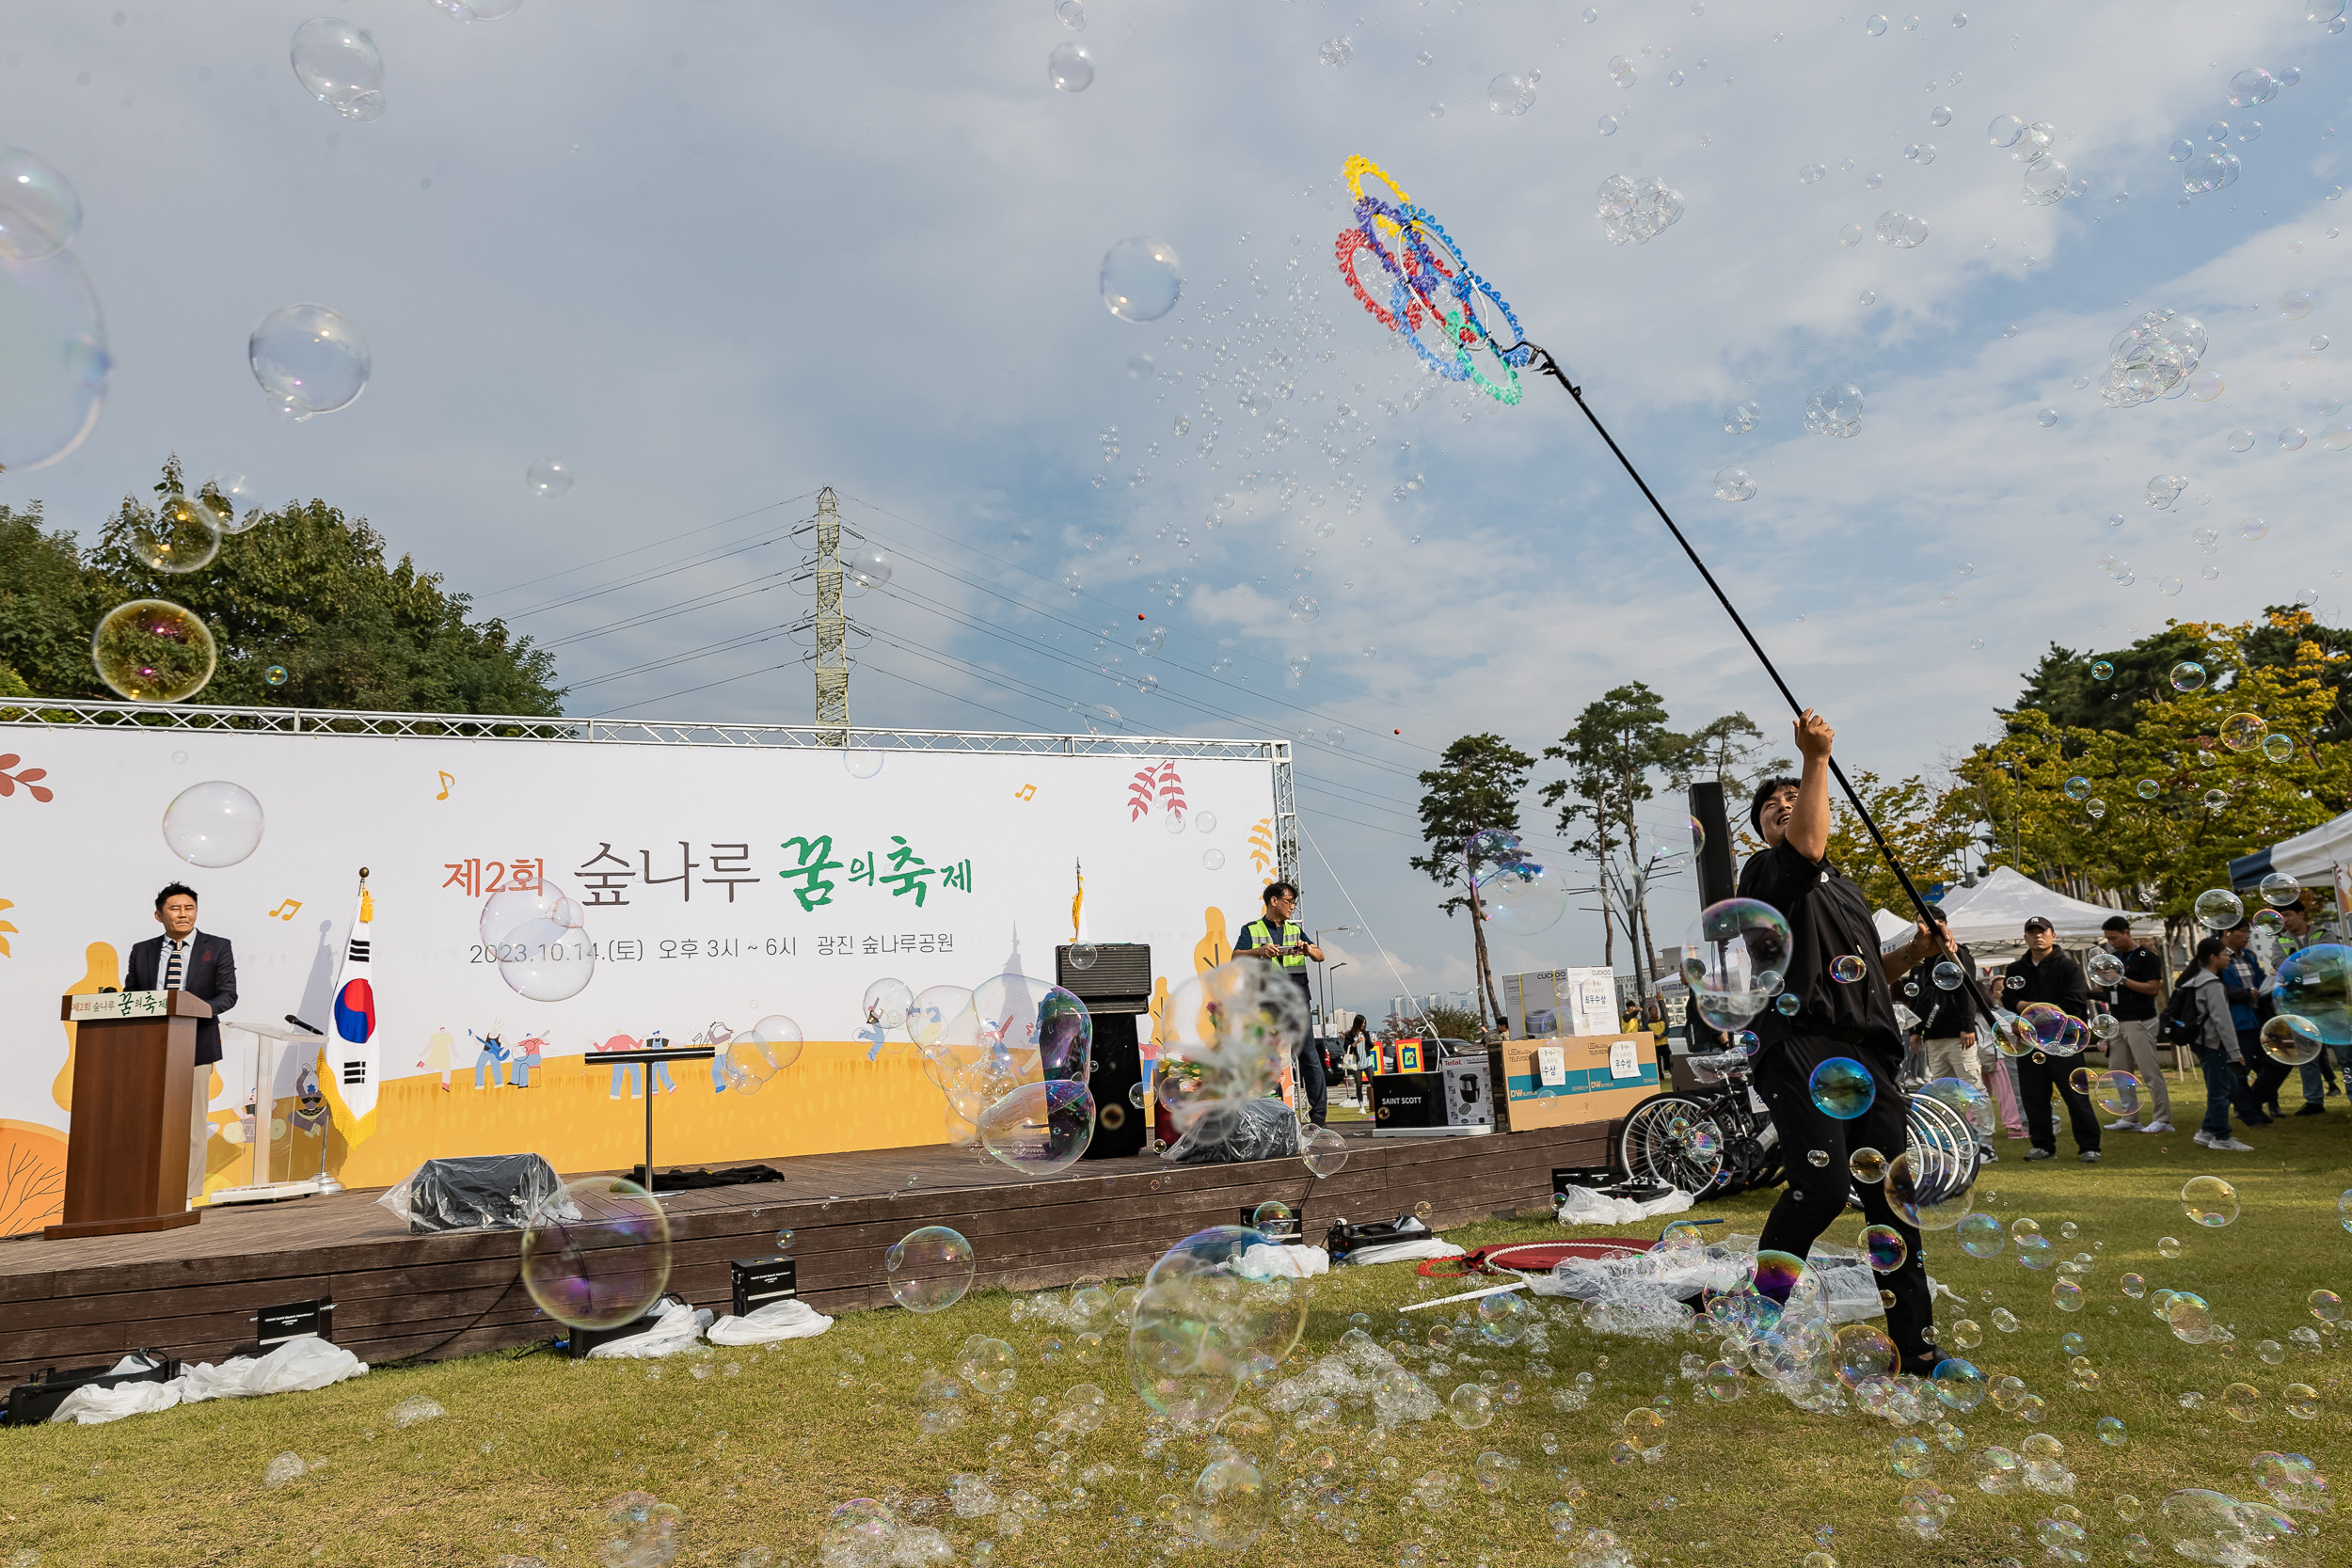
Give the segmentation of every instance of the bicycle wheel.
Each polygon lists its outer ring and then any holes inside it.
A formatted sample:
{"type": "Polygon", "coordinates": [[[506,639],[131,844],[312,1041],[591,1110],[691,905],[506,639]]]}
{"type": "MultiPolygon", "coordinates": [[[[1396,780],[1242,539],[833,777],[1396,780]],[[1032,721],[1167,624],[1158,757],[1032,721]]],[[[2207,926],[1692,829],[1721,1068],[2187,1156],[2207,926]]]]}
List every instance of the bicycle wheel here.
{"type": "Polygon", "coordinates": [[[1682,1094],[1661,1093],[1642,1101],[1629,1114],[1619,1137],[1619,1162],[1631,1179],[1669,1186],[1695,1196],[1706,1195],[1715,1184],[1723,1170],[1724,1138],[1706,1101],[1682,1094]]]}

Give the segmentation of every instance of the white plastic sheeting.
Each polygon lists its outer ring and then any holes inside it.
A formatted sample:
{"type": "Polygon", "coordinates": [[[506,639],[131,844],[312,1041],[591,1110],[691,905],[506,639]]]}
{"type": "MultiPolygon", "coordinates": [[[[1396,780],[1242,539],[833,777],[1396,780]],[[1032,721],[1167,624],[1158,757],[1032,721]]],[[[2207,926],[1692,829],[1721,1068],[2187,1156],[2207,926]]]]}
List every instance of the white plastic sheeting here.
{"type": "Polygon", "coordinates": [[[797,1297],[770,1303],[744,1317],[728,1316],[720,1319],[707,1329],[707,1338],[715,1345],[741,1346],[816,1337],[829,1330],[834,1320],[819,1313],[797,1297]]]}
{"type": "MultiPolygon", "coordinates": [[[[214,1399],[257,1397],[322,1388],[367,1373],[369,1367],[349,1351],[314,1337],[306,1336],[285,1341],[260,1357],[236,1357],[219,1365],[198,1364],[169,1382],[124,1384],[112,1388],[88,1387],[73,1390],[62,1402],[50,1420],[94,1424],[214,1399]]],[[[117,1372],[135,1371],[151,1364],[136,1356],[126,1356],[112,1370],[117,1372]]]]}
{"type": "Polygon", "coordinates": [[[712,1324],[713,1314],[709,1308],[697,1308],[673,1300],[647,1331],[596,1345],[588,1352],[585,1359],[633,1358],[659,1358],[685,1349],[699,1341],[703,1330],[712,1324]]]}

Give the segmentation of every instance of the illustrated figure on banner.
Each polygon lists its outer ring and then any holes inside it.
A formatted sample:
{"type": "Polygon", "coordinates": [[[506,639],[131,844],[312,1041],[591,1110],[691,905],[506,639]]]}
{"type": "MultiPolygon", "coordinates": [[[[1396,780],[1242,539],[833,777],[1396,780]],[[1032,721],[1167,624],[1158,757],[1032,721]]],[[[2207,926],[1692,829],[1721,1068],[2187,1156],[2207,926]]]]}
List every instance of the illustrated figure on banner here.
{"type": "Polygon", "coordinates": [[[516,1054],[509,1067],[509,1085],[517,1088],[529,1087],[532,1072],[540,1068],[545,1040],[533,1033],[517,1043],[516,1054]]]}
{"type": "Polygon", "coordinates": [[[446,1092],[452,1088],[452,1069],[453,1038],[446,1025],[438,1026],[428,1040],[425,1055],[417,1063],[419,1068],[438,1072],[440,1079],[439,1087],[446,1092]]]}
{"type": "MultiPolygon", "coordinates": [[[[667,1045],[666,1038],[657,1030],[643,1041],[625,1035],[616,1035],[590,1048],[597,1053],[662,1048],[667,1045]]],[[[612,1063],[608,1099],[622,1099],[622,1085],[626,1073],[629,1099],[642,1098],[643,1089],[637,1063],[612,1063]]],[[[665,1062],[652,1063],[654,1084],[661,1090],[675,1094],[677,1088],[665,1062]]]]}
{"type": "Polygon", "coordinates": [[[469,1036],[476,1041],[479,1048],[474,1063],[475,1087],[479,1090],[485,1086],[484,1076],[486,1069],[489,1087],[497,1087],[500,1082],[500,1066],[508,1059],[510,1053],[502,1042],[503,1023],[494,1021],[487,1037],[469,1029],[469,1036]]]}

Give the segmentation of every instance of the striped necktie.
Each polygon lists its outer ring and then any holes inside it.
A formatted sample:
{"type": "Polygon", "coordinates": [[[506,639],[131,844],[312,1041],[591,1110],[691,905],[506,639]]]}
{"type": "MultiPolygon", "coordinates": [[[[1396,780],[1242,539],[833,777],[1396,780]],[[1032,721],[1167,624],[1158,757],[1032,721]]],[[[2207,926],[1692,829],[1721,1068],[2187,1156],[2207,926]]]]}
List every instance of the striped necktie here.
{"type": "Polygon", "coordinates": [[[167,944],[170,955],[162,988],[167,990],[182,989],[184,942],[175,939],[167,939],[167,944]]]}

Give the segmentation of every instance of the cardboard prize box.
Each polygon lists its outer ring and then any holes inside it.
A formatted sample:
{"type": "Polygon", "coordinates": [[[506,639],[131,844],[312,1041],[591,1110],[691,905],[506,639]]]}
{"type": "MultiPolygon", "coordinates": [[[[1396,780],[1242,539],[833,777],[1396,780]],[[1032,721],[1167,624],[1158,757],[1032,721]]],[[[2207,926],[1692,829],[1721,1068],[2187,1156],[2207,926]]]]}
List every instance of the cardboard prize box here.
{"type": "Polygon", "coordinates": [[[1661,1089],[1655,1038],[1645,1032],[1632,1035],[1586,1036],[1504,1041],[1498,1047],[1508,1130],[1514,1132],[1607,1121],[1622,1117],[1643,1100],[1661,1089]]]}

